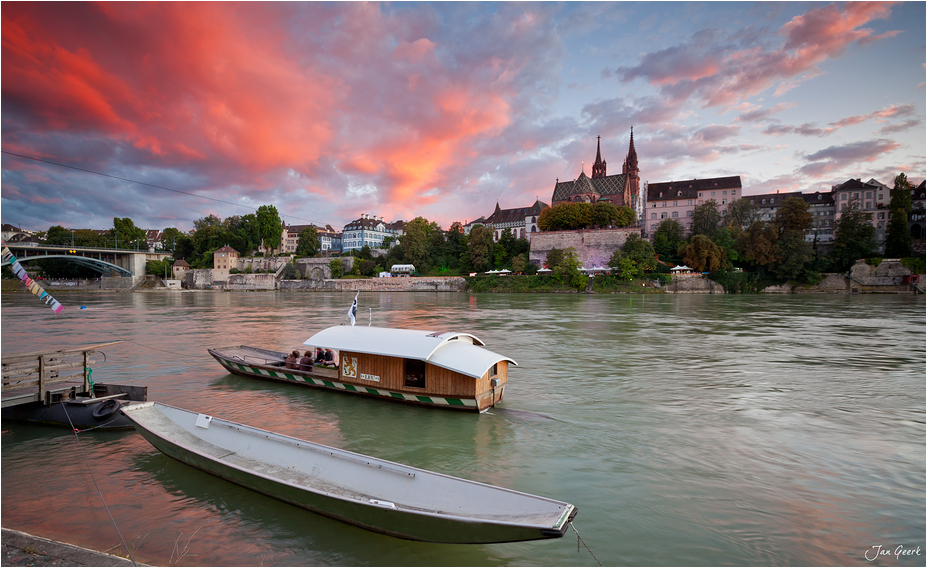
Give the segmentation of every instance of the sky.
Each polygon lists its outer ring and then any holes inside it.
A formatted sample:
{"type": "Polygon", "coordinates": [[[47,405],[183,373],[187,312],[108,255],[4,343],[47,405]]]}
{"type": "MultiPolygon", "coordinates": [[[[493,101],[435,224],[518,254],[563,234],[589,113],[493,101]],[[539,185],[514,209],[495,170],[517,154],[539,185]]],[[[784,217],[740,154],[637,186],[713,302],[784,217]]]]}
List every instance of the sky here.
{"type": "Polygon", "coordinates": [[[196,218],[253,214],[260,205],[274,205],[287,224],[341,227],[365,213],[391,222],[423,217],[445,228],[503,209],[550,202],[555,182],[591,173],[598,136],[609,174],[621,173],[632,127],[642,183],[740,175],[745,194],[824,191],[851,178],[876,179],[888,185],[902,172],[918,184],[925,176],[925,3],[521,2],[309,3],[305,2],[97,3],[4,2],[2,6],[2,149],[1,222],[41,231],[57,224],[70,228],[111,228],[115,217],[130,217],[139,228],[192,230],[196,218]]]}

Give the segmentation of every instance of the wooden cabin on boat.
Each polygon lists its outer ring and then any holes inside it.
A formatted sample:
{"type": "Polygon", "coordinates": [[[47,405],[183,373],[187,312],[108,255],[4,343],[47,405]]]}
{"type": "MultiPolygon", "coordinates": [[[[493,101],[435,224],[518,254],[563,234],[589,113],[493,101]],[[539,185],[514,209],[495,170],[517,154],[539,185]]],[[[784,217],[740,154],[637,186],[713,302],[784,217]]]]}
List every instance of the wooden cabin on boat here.
{"type": "Polygon", "coordinates": [[[315,366],[311,372],[285,368],[286,353],[244,346],[209,350],[210,354],[231,372],[240,375],[279,380],[423,405],[482,412],[502,401],[507,383],[509,364],[518,365],[514,360],[485,349],[482,341],[468,333],[446,332],[358,326],[336,326],[318,332],[304,343],[310,352],[320,349],[330,349],[337,352],[339,365],[333,368],[315,366]]]}

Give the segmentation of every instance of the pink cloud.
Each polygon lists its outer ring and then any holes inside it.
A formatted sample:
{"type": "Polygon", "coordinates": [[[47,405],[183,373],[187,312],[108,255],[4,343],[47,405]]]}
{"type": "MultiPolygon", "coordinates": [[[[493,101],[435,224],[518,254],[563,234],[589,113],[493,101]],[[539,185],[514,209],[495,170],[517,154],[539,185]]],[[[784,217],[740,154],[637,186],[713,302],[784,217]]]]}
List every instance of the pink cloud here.
{"type": "Polygon", "coordinates": [[[890,152],[900,147],[899,143],[886,139],[859,142],[838,146],[832,146],[813,153],[804,157],[809,163],[799,168],[800,173],[813,177],[821,177],[825,175],[829,175],[848,167],[858,168],[860,162],[873,162],[885,153],[890,152]]]}
{"type": "Polygon", "coordinates": [[[742,38],[721,38],[713,31],[697,32],[685,43],[643,55],[638,66],[617,68],[617,75],[625,80],[641,78],[660,88],[664,95],[676,101],[693,97],[701,101],[704,106],[732,106],[773,86],[780,85],[777,95],[793,87],[810,74],[820,73],[816,66],[829,59],[841,56],[851,45],[867,43],[894,36],[894,31],[875,36],[872,30],[861,27],[873,20],[888,18],[892,5],[884,3],[850,2],[845,4],[829,4],[795,17],[780,28],[779,34],[785,38],[782,47],[770,48],[759,45],[739,47],[738,43],[742,38]]]}

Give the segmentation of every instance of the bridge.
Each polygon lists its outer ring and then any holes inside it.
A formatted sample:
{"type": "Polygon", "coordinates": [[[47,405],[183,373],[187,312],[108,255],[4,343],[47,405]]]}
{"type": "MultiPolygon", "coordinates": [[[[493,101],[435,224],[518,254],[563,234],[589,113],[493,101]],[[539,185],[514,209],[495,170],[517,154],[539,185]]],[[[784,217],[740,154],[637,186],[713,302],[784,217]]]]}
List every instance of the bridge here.
{"type": "MultiPolygon", "coordinates": [[[[147,262],[171,257],[170,253],[162,251],[158,252],[94,247],[78,247],[62,245],[48,245],[33,243],[5,243],[17,260],[22,264],[37,260],[49,260],[54,259],[74,262],[92,269],[104,276],[144,276],[147,262]]],[[[4,261],[1,265],[6,265],[10,262],[4,261]]]]}

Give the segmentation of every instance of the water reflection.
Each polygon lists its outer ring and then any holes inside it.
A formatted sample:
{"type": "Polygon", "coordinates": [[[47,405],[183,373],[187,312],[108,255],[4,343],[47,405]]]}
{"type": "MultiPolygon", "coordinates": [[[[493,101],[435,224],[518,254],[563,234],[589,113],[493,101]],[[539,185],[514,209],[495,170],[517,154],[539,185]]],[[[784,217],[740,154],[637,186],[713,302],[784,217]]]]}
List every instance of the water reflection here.
{"type": "MultiPolygon", "coordinates": [[[[2,347],[5,353],[48,345],[65,347],[122,339],[94,369],[94,380],[148,385],[150,399],[381,458],[572,502],[581,509],[575,526],[605,565],[765,565],[868,564],[862,555],[874,545],[925,545],[925,307],[923,297],[648,296],[415,293],[360,293],[358,325],[400,326],[470,332],[517,361],[503,405],[482,415],[427,409],[230,375],[205,352],[208,347],[247,344],[279,350],[297,347],[317,330],[344,322],[352,293],[127,293],[68,293],[66,305],[87,305],[89,310],[65,310],[59,317],[27,296],[2,295],[2,347]]],[[[595,561],[571,539],[474,547],[427,545],[372,534],[249,492],[165,458],[135,433],[81,436],[84,450],[126,540],[137,542],[140,562],[170,565],[175,544],[195,535],[181,565],[496,565],[591,565],[595,561]]],[[[102,550],[118,543],[72,435],[53,428],[2,424],[2,510],[4,525],[102,550]]],[[[907,557],[899,565],[923,564],[923,558],[907,557]]]]}

